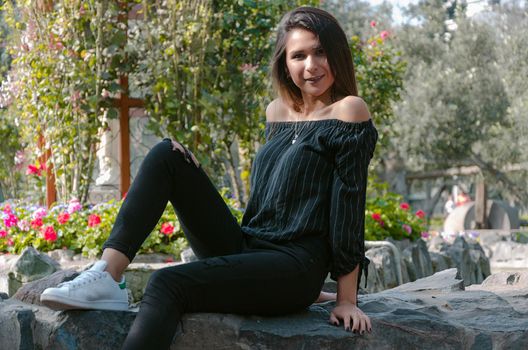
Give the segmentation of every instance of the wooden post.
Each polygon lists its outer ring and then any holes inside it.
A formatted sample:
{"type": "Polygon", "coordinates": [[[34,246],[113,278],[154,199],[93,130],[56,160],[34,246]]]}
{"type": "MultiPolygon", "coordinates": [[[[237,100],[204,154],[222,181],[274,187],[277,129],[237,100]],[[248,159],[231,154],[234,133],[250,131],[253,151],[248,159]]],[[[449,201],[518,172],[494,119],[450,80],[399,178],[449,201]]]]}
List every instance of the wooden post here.
{"type": "MultiPolygon", "coordinates": [[[[119,161],[120,163],[120,187],[121,197],[124,197],[130,186],[130,141],[129,118],[129,111],[131,107],[144,107],[144,101],[140,99],[129,98],[129,91],[128,76],[124,74],[120,76],[121,93],[119,98],[113,100],[114,106],[119,109],[120,133],[119,161]]],[[[125,34],[128,35],[128,18],[131,14],[127,12],[127,15],[119,15],[119,21],[125,24],[125,34]]],[[[132,12],[133,16],[137,16],[136,12],[138,7],[136,6],[132,12]]],[[[126,3],[121,3],[121,8],[126,9],[126,3]]]]}
{"type": "Polygon", "coordinates": [[[128,77],[124,75],[120,77],[120,82],[122,90],[119,98],[114,100],[114,106],[119,109],[120,133],[120,146],[119,151],[120,173],[120,188],[121,196],[123,197],[130,187],[130,141],[129,118],[129,111],[131,107],[140,108],[144,107],[144,100],[128,97],[128,77]]]}
{"type": "Polygon", "coordinates": [[[486,214],[487,210],[486,205],[487,207],[487,196],[485,183],[483,179],[479,179],[476,186],[475,205],[475,220],[477,229],[487,229],[487,216],[486,214]]]}
{"type": "MultiPolygon", "coordinates": [[[[46,171],[46,204],[47,208],[51,208],[52,204],[56,202],[56,194],[55,175],[53,169],[53,163],[48,166],[47,162],[51,157],[51,149],[47,148],[49,149],[45,149],[43,155],[39,159],[40,164],[46,166],[45,173],[46,171]]],[[[42,151],[45,147],[45,141],[43,135],[41,134],[38,140],[38,146],[42,151]]]]}

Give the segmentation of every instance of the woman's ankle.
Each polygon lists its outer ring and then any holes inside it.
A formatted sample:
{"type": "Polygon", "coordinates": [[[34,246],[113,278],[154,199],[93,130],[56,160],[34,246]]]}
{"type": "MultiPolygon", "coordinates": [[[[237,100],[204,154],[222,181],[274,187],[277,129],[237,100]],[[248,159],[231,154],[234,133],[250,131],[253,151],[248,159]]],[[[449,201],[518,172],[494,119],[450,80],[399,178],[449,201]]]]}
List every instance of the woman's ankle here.
{"type": "Polygon", "coordinates": [[[130,263],[128,257],[119,251],[112,248],[106,248],[103,253],[100,259],[106,261],[107,265],[105,270],[109,273],[116,282],[119,283],[122,281],[122,277],[124,272],[126,268],[130,263]]]}

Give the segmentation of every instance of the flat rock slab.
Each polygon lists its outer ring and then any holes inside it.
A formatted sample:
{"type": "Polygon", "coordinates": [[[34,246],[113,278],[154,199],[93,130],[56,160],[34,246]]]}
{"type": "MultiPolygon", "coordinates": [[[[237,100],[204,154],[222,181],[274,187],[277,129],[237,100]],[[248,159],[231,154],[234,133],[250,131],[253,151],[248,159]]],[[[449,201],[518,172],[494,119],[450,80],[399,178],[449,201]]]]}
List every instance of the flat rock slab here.
{"type": "MultiPolygon", "coordinates": [[[[173,344],[172,349],[260,349],[264,350],[275,349],[333,350],[354,349],[528,349],[528,311],[515,306],[514,300],[528,301],[524,286],[527,276],[508,277],[503,275],[479,290],[477,284],[470,290],[462,290],[456,276],[456,268],[416,281],[413,285],[361,296],[360,306],[371,318],[373,325],[373,333],[364,335],[356,335],[328,323],[329,314],[334,304],[313,305],[305,311],[281,317],[248,317],[225,314],[189,314],[184,317],[183,326],[173,344]],[[490,291],[491,285],[500,285],[499,291],[490,291]]],[[[135,316],[135,311],[123,312],[93,311],[54,311],[42,306],[25,304],[12,299],[0,303],[0,337],[6,349],[115,349],[120,347],[135,316]]]]}

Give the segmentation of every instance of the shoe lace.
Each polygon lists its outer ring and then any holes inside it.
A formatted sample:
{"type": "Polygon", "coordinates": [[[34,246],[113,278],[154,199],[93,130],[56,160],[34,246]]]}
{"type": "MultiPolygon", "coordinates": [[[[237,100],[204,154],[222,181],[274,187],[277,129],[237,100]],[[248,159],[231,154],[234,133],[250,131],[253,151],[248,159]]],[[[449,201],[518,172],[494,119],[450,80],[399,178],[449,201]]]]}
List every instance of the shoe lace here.
{"type": "Polygon", "coordinates": [[[78,276],[74,279],[70,281],[60,283],[57,287],[68,286],[74,288],[81,286],[96,280],[104,277],[104,273],[98,271],[88,270],[83,272],[78,276]]]}

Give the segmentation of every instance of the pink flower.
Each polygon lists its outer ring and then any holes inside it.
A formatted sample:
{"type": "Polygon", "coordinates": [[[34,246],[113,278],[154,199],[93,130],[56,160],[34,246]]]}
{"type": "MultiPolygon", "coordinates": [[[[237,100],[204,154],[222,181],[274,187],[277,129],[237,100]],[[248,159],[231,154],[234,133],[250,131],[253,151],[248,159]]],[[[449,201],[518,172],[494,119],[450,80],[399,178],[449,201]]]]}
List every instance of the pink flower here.
{"type": "Polygon", "coordinates": [[[416,211],[415,215],[416,213],[416,217],[417,216],[422,219],[425,217],[425,212],[423,210],[420,210],[416,211]]]}
{"type": "Polygon", "coordinates": [[[168,222],[164,222],[166,223],[163,223],[160,230],[162,234],[169,235],[175,232],[174,231],[175,226],[168,222]]]}
{"type": "Polygon", "coordinates": [[[430,234],[427,232],[421,232],[421,237],[425,239],[426,239],[430,237],[430,234]]]}
{"type": "Polygon", "coordinates": [[[17,216],[11,213],[9,213],[5,219],[4,217],[4,223],[7,228],[17,225],[18,221],[18,220],[17,216]]]}
{"type": "Polygon", "coordinates": [[[89,227],[93,227],[98,225],[101,223],[101,219],[99,215],[95,214],[90,214],[88,218],[88,225],[89,227]]]}
{"type": "Polygon", "coordinates": [[[23,150],[19,150],[15,152],[14,162],[17,169],[21,169],[22,166],[25,161],[25,154],[23,150]]]}
{"type": "Polygon", "coordinates": [[[47,212],[45,208],[39,208],[32,214],[32,218],[34,219],[45,218],[43,217],[47,216],[47,212]]]}
{"type": "Polygon", "coordinates": [[[384,221],[383,220],[379,220],[378,222],[381,227],[384,227],[384,221]]]}
{"type": "Polygon", "coordinates": [[[412,233],[412,229],[411,226],[410,226],[406,224],[402,224],[402,227],[407,233],[408,234],[410,235],[412,233]]]}
{"type": "Polygon", "coordinates": [[[383,40],[387,39],[390,35],[391,34],[387,31],[382,31],[380,34],[381,39],[383,40]]]}
{"type": "Polygon", "coordinates": [[[408,210],[410,209],[410,205],[408,203],[404,202],[400,204],[400,208],[403,210],[408,210]]]}
{"type": "Polygon", "coordinates": [[[376,23],[373,19],[370,23],[370,25],[373,29],[376,25],[376,23]]]}
{"type": "Polygon", "coordinates": [[[9,214],[12,213],[12,209],[9,203],[7,203],[4,207],[3,211],[5,214],[9,214]]]}
{"type": "Polygon", "coordinates": [[[81,210],[82,209],[82,205],[80,203],[78,199],[73,199],[71,200],[70,200],[67,211],[70,214],[81,210]]]}
{"type": "Polygon", "coordinates": [[[66,212],[65,212],[58,215],[57,220],[61,225],[66,223],[68,222],[70,218],[70,214],[66,212]]]}
{"type": "Polygon", "coordinates": [[[381,219],[381,214],[377,213],[374,213],[370,216],[376,221],[380,221],[381,219]]]}
{"type": "Polygon", "coordinates": [[[20,220],[17,225],[20,230],[25,231],[29,231],[30,227],[30,223],[26,220],[20,220]]]}
{"type": "Polygon", "coordinates": [[[32,219],[31,224],[30,222],[32,228],[37,228],[42,226],[43,225],[43,221],[42,218],[37,218],[33,220],[32,219]]]}
{"type": "Polygon", "coordinates": [[[57,234],[53,227],[54,226],[49,225],[49,226],[44,227],[40,230],[43,234],[45,240],[48,241],[52,242],[57,240],[57,234]]]}
{"type": "Polygon", "coordinates": [[[5,238],[7,235],[8,234],[6,230],[0,230],[0,238],[5,238]]]}
{"type": "Polygon", "coordinates": [[[246,64],[242,64],[239,68],[242,72],[255,72],[258,67],[258,65],[254,65],[250,63],[244,63],[246,64]]]}
{"type": "Polygon", "coordinates": [[[13,246],[14,244],[14,242],[12,238],[8,238],[7,243],[8,246],[13,246]]]}

